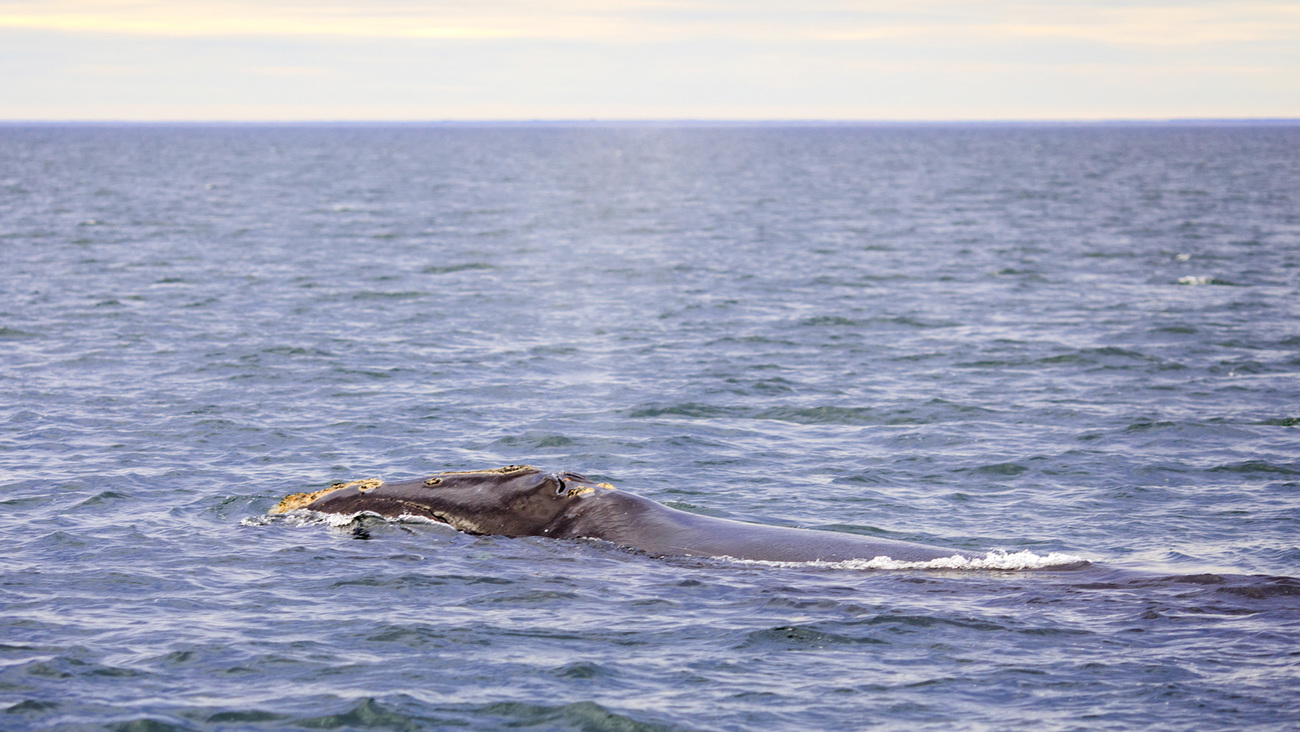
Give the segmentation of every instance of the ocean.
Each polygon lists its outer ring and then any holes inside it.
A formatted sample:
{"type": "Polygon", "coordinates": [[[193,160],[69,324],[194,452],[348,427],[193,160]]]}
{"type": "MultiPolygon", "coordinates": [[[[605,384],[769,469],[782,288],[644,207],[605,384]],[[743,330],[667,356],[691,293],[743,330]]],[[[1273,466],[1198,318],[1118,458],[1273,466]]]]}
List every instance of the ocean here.
{"type": "Polygon", "coordinates": [[[741,125],[740,124],[258,125],[9,124],[0,126],[0,709],[3,730],[569,729],[574,730],[925,729],[1295,729],[1300,712],[1300,126],[1292,124],[741,125]],[[686,511],[736,520],[905,540],[1032,560],[991,569],[880,569],[649,556],[599,542],[466,535],[432,524],[266,515],[283,495],[359,478],[395,479],[514,463],[578,472],[686,511]],[[1057,553],[1090,561],[1066,570],[1044,559],[1057,553]]]}

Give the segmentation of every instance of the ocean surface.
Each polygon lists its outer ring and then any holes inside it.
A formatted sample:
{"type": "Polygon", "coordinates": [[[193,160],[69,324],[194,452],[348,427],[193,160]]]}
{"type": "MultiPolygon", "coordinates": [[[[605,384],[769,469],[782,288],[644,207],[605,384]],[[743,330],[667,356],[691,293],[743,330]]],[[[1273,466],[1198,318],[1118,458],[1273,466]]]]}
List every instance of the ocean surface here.
{"type": "Polygon", "coordinates": [[[0,125],[0,729],[9,730],[569,729],[574,730],[1296,729],[1300,722],[1300,223],[1300,125],[476,125],[311,126],[0,125]],[[599,542],[472,536],[431,524],[266,516],[281,496],[355,478],[396,479],[511,463],[579,472],[687,511],[751,522],[847,532],[1034,558],[1024,570],[890,570],[647,556],[599,542]],[[1066,571],[1043,559],[1054,553],[1089,559],[1091,567],[1066,571]]]}

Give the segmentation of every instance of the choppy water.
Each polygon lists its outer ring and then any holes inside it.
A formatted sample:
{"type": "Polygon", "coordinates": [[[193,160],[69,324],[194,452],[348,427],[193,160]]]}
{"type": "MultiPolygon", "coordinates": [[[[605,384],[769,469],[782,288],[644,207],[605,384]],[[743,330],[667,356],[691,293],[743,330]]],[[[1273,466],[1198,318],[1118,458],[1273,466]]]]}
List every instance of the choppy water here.
{"type": "Polygon", "coordinates": [[[1300,126],[722,127],[621,126],[387,127],[9,126],[0,128],[0,721],[4,729],[418,729],[439,727],[581,729],[1294,728],[1300,709],[1300,583],[1300,461],[1300,126]],[[749,521],[869,534],[961,548],[1083,555],[1096,565],[1076,572],[880,571],[650,558],[596,543],[466,536],[435,526],[364,521],[344,527],[260,518],[283,494],[350,479],[522,463],[582,472],[680,508],[749,521]]]}

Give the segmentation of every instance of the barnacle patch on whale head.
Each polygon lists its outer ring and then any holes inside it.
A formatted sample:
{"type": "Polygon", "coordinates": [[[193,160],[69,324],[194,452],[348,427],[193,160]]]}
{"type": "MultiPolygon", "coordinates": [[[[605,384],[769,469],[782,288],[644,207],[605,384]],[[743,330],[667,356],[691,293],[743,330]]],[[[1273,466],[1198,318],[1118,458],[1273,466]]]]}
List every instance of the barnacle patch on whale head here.
{"type": "Polygon", "coordinates": [[[313,492],[294,493],[287,496],[267,513],[274,515],[285,513],[292,510],[303,508],[329,494],[355,486],[362,493],[368,492],[383,485],[383,480],[375,478],[371,478],[334,484],[328,488],[313,492]]]}
{"type": "Polygon", "coordinates": [[[538,469],[530,465],[521,465],[514,464],[496,468],[462,471],[447,471],[434,474],[436,476],[445,476],[494,475],[501,475],[503,476],[526,472],[536,472],[538,469]]]}

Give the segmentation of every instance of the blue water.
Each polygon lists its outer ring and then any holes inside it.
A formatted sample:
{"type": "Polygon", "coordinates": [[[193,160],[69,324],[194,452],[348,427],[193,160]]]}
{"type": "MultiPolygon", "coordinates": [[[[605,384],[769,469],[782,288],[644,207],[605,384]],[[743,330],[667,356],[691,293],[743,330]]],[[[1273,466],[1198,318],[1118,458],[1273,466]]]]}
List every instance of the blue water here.
{"type": "Polygon", "coordinates": [[[0,128],[0,729],[153,730],[517,728],[558,729],[1295,729],[1300,707],[1300,469],[1300,126],[14,126],[0,128]],[[361,477],[397,478],[510,463],[577,471],[686,510],[747,521],[867,534],[978,551],[1067,552],[1095,563],[1082,571],[872,571],[647,557],[596,542],[464,536],[444,527],[361,519],[347,525],[264,518],[282,495],[361,477]]]}

